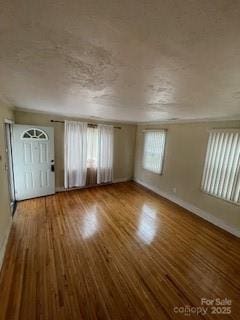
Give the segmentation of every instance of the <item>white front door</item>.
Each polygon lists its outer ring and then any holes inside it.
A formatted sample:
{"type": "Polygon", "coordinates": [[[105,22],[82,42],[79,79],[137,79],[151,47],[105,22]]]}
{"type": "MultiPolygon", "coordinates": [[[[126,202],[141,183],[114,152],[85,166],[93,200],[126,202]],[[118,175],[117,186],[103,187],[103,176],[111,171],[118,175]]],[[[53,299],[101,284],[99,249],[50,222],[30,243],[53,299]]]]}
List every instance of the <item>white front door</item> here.
{"type": "Polygon", "coordinates": [[[13,165],[15,189],[16,200],[20,200],[43,196],[55,193],[55,183],[54,160],[54,131],[52,127],[45,127],[22,125],[13,125],[13,138],[12,142],[13,154],[13,165]]]}

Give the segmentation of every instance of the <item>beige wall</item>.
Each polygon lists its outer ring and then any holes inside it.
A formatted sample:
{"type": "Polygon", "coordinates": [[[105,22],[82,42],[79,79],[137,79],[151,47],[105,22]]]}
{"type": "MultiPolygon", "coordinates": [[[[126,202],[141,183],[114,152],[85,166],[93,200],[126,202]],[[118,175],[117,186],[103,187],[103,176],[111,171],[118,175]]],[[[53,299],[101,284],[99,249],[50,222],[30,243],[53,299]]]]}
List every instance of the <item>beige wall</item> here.
{"type": "MultiPolygon", "coordinates": [[[[135,146],[136,126],[116,123],[110,123],[117,126],[121,126],[122,130],[116,129],[114,131],[114,163],[113,174],[114,180],[129,179],[133,178],[133,174],[134,156],[135,146]]],[[[49,114],[25,112],[21,111],[15,111],[15,122],[18,124],[26,124],[35,125],[50,126],[54,127],[55,135],[55,146],[56,180],[56,187],[61,189],[64,185],[64,152],[63,147],[64,129],[63,124],[59,123],[51,123],[50,121],[51,119],[58,120],[63,120],[67,118],[49,114]]],[[[85,119],[68,118],[68,119],[77,120],[88,121],[85,119]]],[[[97,121],[89,120],[89,122],[95,123],[97,121]]]]}
{"type": "MultiPolygon", "coordinates": [[[[208,138],[208,132],[210,128],[240,127],[240,121],[226,121],[222,122],[210,122],[158,125],[142,125],[138,126],[136,131],[136,126],[116,123],[123,128],[120,130],[115,129],[114,162],[114,179],[132,179],[134,170],[134,178],[138,180],[160,192],[177,198],[206,212],[227,225],[236,229],[240,230],[240,207],[220,199],[215,198],[204,193],[200,189],[201,180],[208,138]],[[168,129],[163,175],[158,175],[147,171],[142,168],[143,129],[147,128],[164,128],[168,129]],[[133,169],[134,163],[135,137],[135,132],[136,134],[135,170],[133,169]],[[172,191],[176,187],[176,194],[172,191]]],[[[65,119],[55,115],[17,111],[15,113],[15,122],[21,124],[52,126],[55,128],[56,182],[56,187],[60,188],[63,187],[63,172],[64,168],[63,163],[63,125],[58,123],[51,123],[50,119],[61,120],[65,119]]],[[[3,188],[0,195],[0,245],[4,236],[4,231],[10,220],[6,176],[4,170],[4,158],[1,162],[1,181],[3,181],[3,188]]],[[[1,132],[3,129],[2,123],[4,118],[13,118],[12,112],[6,108],[0,108],[1,132]]],[[[3,136],[1,133],[1,149],[3,151],[3,136]]]]}
{"type": "Polygon", "coordinates": [[[184,201],[201,209],[219,219],[231,227],[240,230],[240,207],[220,199],[218,199],[201,192],[200,187],[208,138],[208,130],[212,128],[240,127],[240,121],[227,121],[225,122],[208,122],[185,124],[178,124],[138,126],[136,142],[135,171],[135,179],[139,180],[156,190],[174,197],[177,197],[184,201]],[[163,175],[155,174],[145,170],[142,167],[143,135],[142,131],[147,128],[167,128],[168,130],[163,175]],[[173,191],[173,188],[176,188],[176,195],[173,191]]]}
{"type": "Polygon", "coordinates": [[[14,116],[13,111],[9,108],[5,106],[0,102],[0,154],[1,158],[0,163],[0,216],[0,268],[4,252],[6,241],[7,236],[10,229],[12,218],[11,219],[10,206],[9,192],[8,185],[7,174],[5,170],[6,157],[5,150],[5,145],[4,122],[5,119],[9,119],[13,120],[14,116]]]}

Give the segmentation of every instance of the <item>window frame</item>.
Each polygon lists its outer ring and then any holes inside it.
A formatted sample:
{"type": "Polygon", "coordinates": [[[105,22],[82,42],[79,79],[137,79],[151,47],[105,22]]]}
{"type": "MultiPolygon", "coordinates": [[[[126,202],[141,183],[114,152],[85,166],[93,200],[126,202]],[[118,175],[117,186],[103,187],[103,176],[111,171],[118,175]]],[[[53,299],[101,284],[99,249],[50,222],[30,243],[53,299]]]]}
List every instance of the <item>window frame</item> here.
{"type": "Polygon", "coordinates": [[[168,129],[164,128],[160,128],[156,129],[145,129],[142,131],[143,137],[143,141],[142,158],[142,166],[143,170],[144,170],[156,175],[162,176],[164,172],[165,163],[166,151],[167,139],[167,135],[168,129]],[[163,152],[162,161],[161,172],[152,171],[151,169],[145,168],[144,163],[144,158],[145,138],[145,134],[151,132],[164,132],[165,138],[163,152]]]}
{"type": "Polygon", "coordinates": [[[231,133],[239,132],[240,135],[240,128],[228,128],[224,127],[226,128],[212,128],[208,130],[208,135],[207,142],[205,150],[205,156],[203,160],[202,174],[201,177],[200,186],[200,190],[204,195],[209,196],[216,199],[220,200],[239,207],[240,206],[240,202],[235,202],[231,200],[229,200],[213,194],[204,190],[203,185],[203,180],[205,172],[205,166],[207,158],[208,148],[209,143],[210,135],[212,132],[226,132],[231,133]]]}

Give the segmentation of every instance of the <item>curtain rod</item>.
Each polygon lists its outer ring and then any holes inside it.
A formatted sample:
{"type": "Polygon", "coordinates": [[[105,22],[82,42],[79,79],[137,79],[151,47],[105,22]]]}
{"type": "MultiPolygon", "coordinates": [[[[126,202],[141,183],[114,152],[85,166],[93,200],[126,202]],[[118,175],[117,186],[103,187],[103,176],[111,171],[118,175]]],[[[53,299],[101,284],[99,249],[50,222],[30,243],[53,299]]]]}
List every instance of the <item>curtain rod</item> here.
{"type": "MultiPolygon", "coordinates": [[[[64,121],[54,120],[50,120],[50,122],[61,123],[65,124],[64,123],[64,121]]],[[[98,125],[99,124],[88,123],[88,126],[93,127],[97,127],[98,125]]],[[[115,129],[122,129],[122,127],[116,126],[112,127],[115,129]]]]}

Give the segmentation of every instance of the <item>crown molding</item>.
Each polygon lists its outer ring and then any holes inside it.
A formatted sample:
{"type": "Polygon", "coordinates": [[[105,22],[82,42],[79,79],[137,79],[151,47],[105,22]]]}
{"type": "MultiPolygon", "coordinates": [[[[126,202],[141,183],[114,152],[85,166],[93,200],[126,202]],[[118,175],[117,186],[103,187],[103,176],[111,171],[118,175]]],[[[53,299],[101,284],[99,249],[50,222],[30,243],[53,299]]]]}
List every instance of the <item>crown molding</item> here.
{"type": "Polygon", "coordinates": [[[67,118],[69,119],[80,120],[87,120],[93,122],[97,122],[95,123],[102,122],[116,124],[135,125],[137,125],[137,123],[135,122],[120,120],[108,119],[107,118],[91,116],[77,115],[67,113],[61,114],[56,112],[39,110],[21,107],[16,107],[15,105],[14,110],[17,112],[35,113],[38,114],[49,115],[57,117],[59,119],[63,120],[67,118]]]}
{"type": "Polygon", "coordinates": [[[140,121],[129,121],[123,120],[109,119],[101,117],[89,116],[72,114],[68,113],[60,114],[56,112],[39,110],[28,108],[15,106],[14,109],[15,111],[32,113],[36,113],[46,115],[50,115],[55,116],[59,119],[65,119],[66,117],[70,119],[80,119],[89,120],[93,122],[100,122],[102,121],[108,123],[114,123],[130,125],[139,125],[137,126],[146,125],[153,125],[176,124],[199,123],[211,122],[232,121],[240,121],[240,114],[232,116],[218,117],[201,118],[195,119],[197,118],[185,119],[178,119],[170,120],[172,119],[166,120],[146,121],[138,122],[140,121]]]}
{"type": "Polygon", "coordinates": [[[195,118],[189,119],[183,119],[165,120],[161,120],[142,122],[137,122],[137,125],[158,125],[167,124],[175,124],[194,123],[199,123],[212,122],[231,121],[240,121],[240,115],[234,115],[236,116],[226,117],[221,117],[205,118],[193,119],[195,118]]]}

